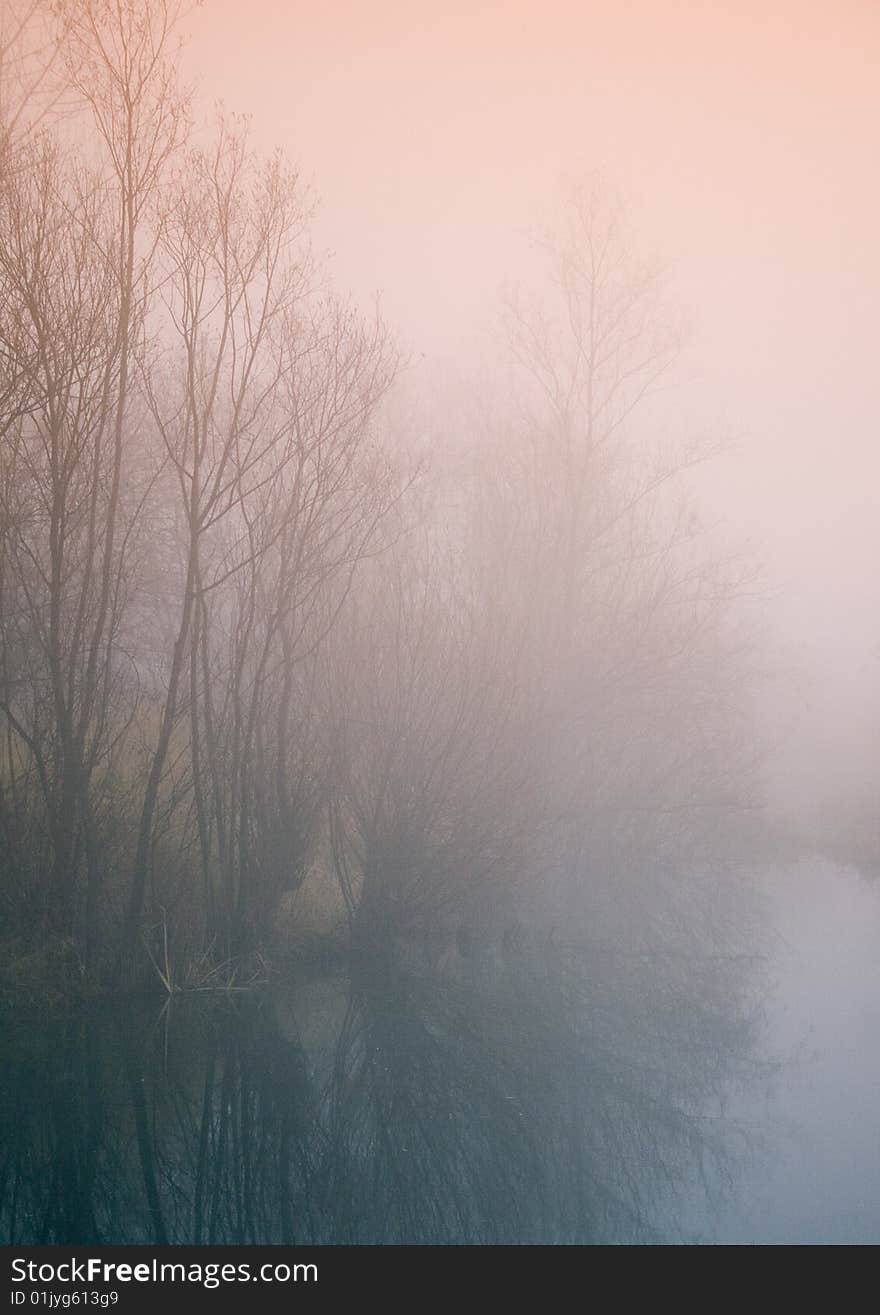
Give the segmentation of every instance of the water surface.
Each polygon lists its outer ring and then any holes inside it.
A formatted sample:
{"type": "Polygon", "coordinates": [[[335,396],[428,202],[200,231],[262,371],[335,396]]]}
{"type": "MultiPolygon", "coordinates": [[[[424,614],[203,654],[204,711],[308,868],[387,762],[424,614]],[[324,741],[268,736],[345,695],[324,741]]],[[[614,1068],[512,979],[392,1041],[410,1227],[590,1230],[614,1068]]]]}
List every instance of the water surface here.
{"type": "Polygon", "coordinates": [[[678,964],[618,946],[541,942],[460,947],[437,956],[418,946],[327,972],[311,972],[255,995],[195,996],[120,1008],[95,1007],[53,1022],[14,1014],[2,1022],[0,1227],[5,1241],[24,1243],[255,1243],[735,1241],[880,1241],[880,1047],[880,898],[875,888],[826,864],[812,863],[767,876],[772,916],[770,991],[758,1012],[749,1005],[741,963],[678,964]]]}

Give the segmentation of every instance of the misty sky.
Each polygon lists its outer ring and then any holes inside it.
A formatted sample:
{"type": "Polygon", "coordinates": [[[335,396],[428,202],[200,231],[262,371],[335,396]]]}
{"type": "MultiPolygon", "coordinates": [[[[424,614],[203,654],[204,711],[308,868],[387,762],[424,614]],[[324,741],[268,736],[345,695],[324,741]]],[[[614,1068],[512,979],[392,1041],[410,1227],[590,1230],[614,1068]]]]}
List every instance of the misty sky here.
{"type": "Polygon", "coordinates": [[[676,3],[672,0],[449,0],[442,4],[380,0],[332,0],[322,5],[285,0],[208,0],[191,17],[187,66],[198,74],[202,97],[251,114],[259,143],[284,146],[321,198],[315,230],[318,246],[332,250],[336,282],[362,300],[380,290],[385,314],[418,359],[469,364],[493,331],[499,288],[527,267],[527,230],[553,219],[567,183],[597,171],[627,200],[643,251],[663,263],[670,300],[683,311],[692,329],[678,377],[684,422],[737,440],[702,488],[712,515],[762,546],[771,581],[783,591],[774,606],[779,629],[804,666],[804,728],[843,759],[866,748],[864,704],[880,686],[877,308],[880,301],[880,88],[880,4],[875,0],[676,3]]]}

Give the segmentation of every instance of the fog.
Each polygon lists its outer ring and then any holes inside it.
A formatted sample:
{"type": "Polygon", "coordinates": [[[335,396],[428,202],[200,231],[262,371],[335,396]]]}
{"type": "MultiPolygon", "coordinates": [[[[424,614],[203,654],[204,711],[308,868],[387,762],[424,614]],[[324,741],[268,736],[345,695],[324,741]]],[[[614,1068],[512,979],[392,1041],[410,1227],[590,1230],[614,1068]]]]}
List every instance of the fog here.
{"type": "Polygon", "coordinates": [[[380,292],[384,311],[426,369],[470,365],[494,351],[498,294],[530,268],[529,234],[557,219],[566,187],[596,173],[627,202],[641,249],[664,270],[664,288],[689,330],[674,382],[678,421],[727,439],[731,452],[706,472],[701,492],[731,538],[758,543],[774,598],[770,620],[801,677],[786,724],[797,740],[776,786],[789,808],[825,799],[828,758],[848,780],[853,757],[861,773],[873,737],[863,708],[876,718],[880,625],[872,599],[878,547],[876,500],[878,402],[873,382],[875,310],[880,289],[877,95],[873,71],[880,30],[876,5],[850,0],[832,15],[820,3],[741,4],[611,3],[455,3],[434,7],[390,3],[320,7],[256,3],[245,23],[235,2],[218,0],[191,17],[190,66],[206,96],[250,113],[261,141],[288,149],[320,194],[315,236],[333,255],[334,277],[363,301],[380,292]]]}
{"type": "Polygon", "coordinates": [[[689,5],[655,0],[330,5],[14,0],[0,28],[0,895],[0,1023],[9,1052],[2,1134],[17,1145],[0,1211],[6,1240],[22,1242],[876,1242],[880,1187],[865,1046],[876,1016],[871,933],[880,909],[880,652],[876,314],[880,285],[876,4],[689,5]]]}

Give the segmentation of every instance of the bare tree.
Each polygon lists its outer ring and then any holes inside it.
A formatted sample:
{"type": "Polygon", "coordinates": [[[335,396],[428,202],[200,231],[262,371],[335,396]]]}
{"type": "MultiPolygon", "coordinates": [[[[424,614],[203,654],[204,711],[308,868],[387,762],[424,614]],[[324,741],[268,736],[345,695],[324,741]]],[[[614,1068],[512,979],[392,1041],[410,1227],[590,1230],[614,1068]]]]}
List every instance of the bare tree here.
{"type": "Polygon", "coordinates": [[[520,295],[509,300],[508,321],[512,349],[529,382],[507,484],[480,518],[482,542],[497,536],[515,567],[516,585],[498,588],[494,575],[486,582],[487,598],[531,627],[529,679],[538,699],[545,746],[535,769],[553,782],[562,826],[557,830],[558,866],[582,892],[630,876],[637,887],[646,864],[682,876],[713,851],[720,853],[722,832],[754,802],[755,749],[748,715],[749,643],[736,617],[736,599],[755,584],[751,565],[731,557],[721,559],[704,534],[683,486],[685,473],[717,448],[701,439],[672,442],[657,434],[651,400],[674,362],[679,334],[662,309],[657,278],[634,258],[621,213],[594,188],[573,194],[561,236],[545,240],[551,295],[540,302],[520,295]]]}
{"type": "Polygon", "coordinates": [[[145,376],[152,415],[174,473],[179,500],[184,569],[178,625],[164,687],[158,734],[145,789],[127,917],[126,944],[133,946],[143,904],[155,812],[174,731],[188,696],[193,781],[209,924],[228,938],[234,925],[243,936],[254,885],[254,757],[264,748],[271,690],[277,690],[279,729],[273,774],[277,809],[287,812],[288,724],[298,656],[320,640],[319,593],[330,578],[350,570],[369,545],[384,508],[381,484],[367,458],[369,417],[394,374],[395,357],[381,323],[365,328],[350,311],[314,300],[315,271],[304,238],[309,201],[279,155],[262,164],[251,155],[244,132],[223,122],[213,147],[189,154],[184,182],[165,220],[161,246],[167,274],[162,293],[172,331],[145,376]]]}
{"type": "Polygon", "coordinates": [[[0,159],[6,169],[12,167],[14,146],[35,133],[63,104],[66,85],[63,75],[62,51],[68,24],[63,14],[47,0],[6,0],[0,15],[0,159]]]}
{"type": "Polygon", "coordinates": [[[131,435],[136,428],[135,362],[145,346],[155,243],[148,230],[162,177],[185,128],[185,114],[167,57],[173,15],[166,6],[95,3],[57,6],[67,83],[95,134],[89,163],[68,162],[57,139],[37,138],[23,147],[4,199],[2,265],[4,283],[3,358],[14,364],[5,377],[3,426],[12,438],[7,457],[17,471],[16,486],[28,492],[23,514],[18,514],[11,564],[18,592],[6,651],[24,652],[20,636],[26,631],[33,693],[41,686],[34,670],[44,672],[45,690],[31,699],[30,716],[22,717],[21,700],[8,691],[4,706],[9,724],[34,756],[46,796],[54,854],[49,916],[58,934],[75,935],[75,885],[83,851],[88,871],[86,927],[95,928],[100,894],[91,784],[97,764],[105,759],[121,727],[111,708],[124,654],[120,649],[121,629],[132,583],[129,559],[146,492],[131,435]]]}
{"type": "Polygon", "coordinates": [[[472,419],[473,439],[459,435],[454,470],[435,462],[430,497],[394,550],[363,575],[337,640],[334,693],[344,788],[335,796],[333,834],[337,869],[351,917],[385,929],[453,917],[526,918],[582,926],[600,904],[632,911],[649,867],[664,875],[653,890],[683,889],[708,854],[720,852],[723,829],[752,802],[753,756],[746,704],[747,653],[731,611],[748,578],[741,563],[718,559],[706,542],[682,487],[684,473],[711,450],[705,443],[668,443],[654,434],[650,399],[671,368],[678,335],[662,311],[656,280],[635,261],[620,215],[590,191],[573,197],[567,231],[545,240],[549,293],[539,300],[522,293],[509,300],[507,321],[516,369],[504,382],[516,405],[496,417],[472,419]]]}

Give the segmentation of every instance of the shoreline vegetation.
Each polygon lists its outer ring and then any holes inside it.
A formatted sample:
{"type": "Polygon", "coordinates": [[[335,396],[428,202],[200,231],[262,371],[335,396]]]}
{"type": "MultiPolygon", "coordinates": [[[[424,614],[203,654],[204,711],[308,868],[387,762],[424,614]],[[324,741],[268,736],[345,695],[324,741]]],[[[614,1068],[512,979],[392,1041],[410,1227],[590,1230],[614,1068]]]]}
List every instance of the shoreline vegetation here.
{"type": "MultiPolygon", "coordinates": [[[[72,962],[72,945],[45,939],[30,946],[9,935],[0,940],[0,1012],[56,1016],[104,1002],[160,1002],[196,996],[228,996],[265,991],[293,984],[303,975],[331,974],[378,957],[389,971],[440,981],[469,957],[496,968],[502,958],[560,948],[561,933],[554,925],[528,929],[518,920],[499,926],[478,926],[463,920],[439,920],[432,926],[413,927],[366,943],[358,938],[346,916],[344,904],[330,877],[314,868],[298,891],[281,900],[271,938],[247,956],[220,962],[209,949],[197,960],[176,964],[169,956],[167,926],[159,925],[152,940],[145,938],[143,974],[139,983],[96,987],[88,982],[82,966],[72,962]]],[[[760,837],[742,853],[737,863],[747,869],[824,857],[840,863],[870,882],[877,878],[877,867],[871,856],[838,853],[833,844],[819,844],[785,823],[760,827],[760,837]]]]}
{"type": "Polygon", "coordinates": [[[681,964],[692,963],[693,991],[715,997],[753,928],[751,897],[736,865],[763,806],[762,753],[753,708],[763,662],[754,614],[755,563],[712,542],[689,497],[688,477],[719,445],[678,430],[662,399],[682,338],[655,271],[640,258],[623,210],[593,179],[570,190],[558,226],[535,243],[544,276],[509,293],[502,308],[504,344],[461,390],[416,376],[388,324],[337,294],[309,239],[314,199],[283,153],[260,154],[243,120],[225,112],[211,120],[177,75],[181,9],[173,0],[31,0],[2,38],[0,121],[0,906],[6,929],[1,988],[38,998],[257,987],[288,947],[394,958],[394,946],[451,933],[465,959],[469,944],[520,927],[544,944],[555,927],[569,944],[622,945],[662,991],[679,991],[681,964]],[[345,935],[309,937],[308,920],[326,905],[345,935]]]}

